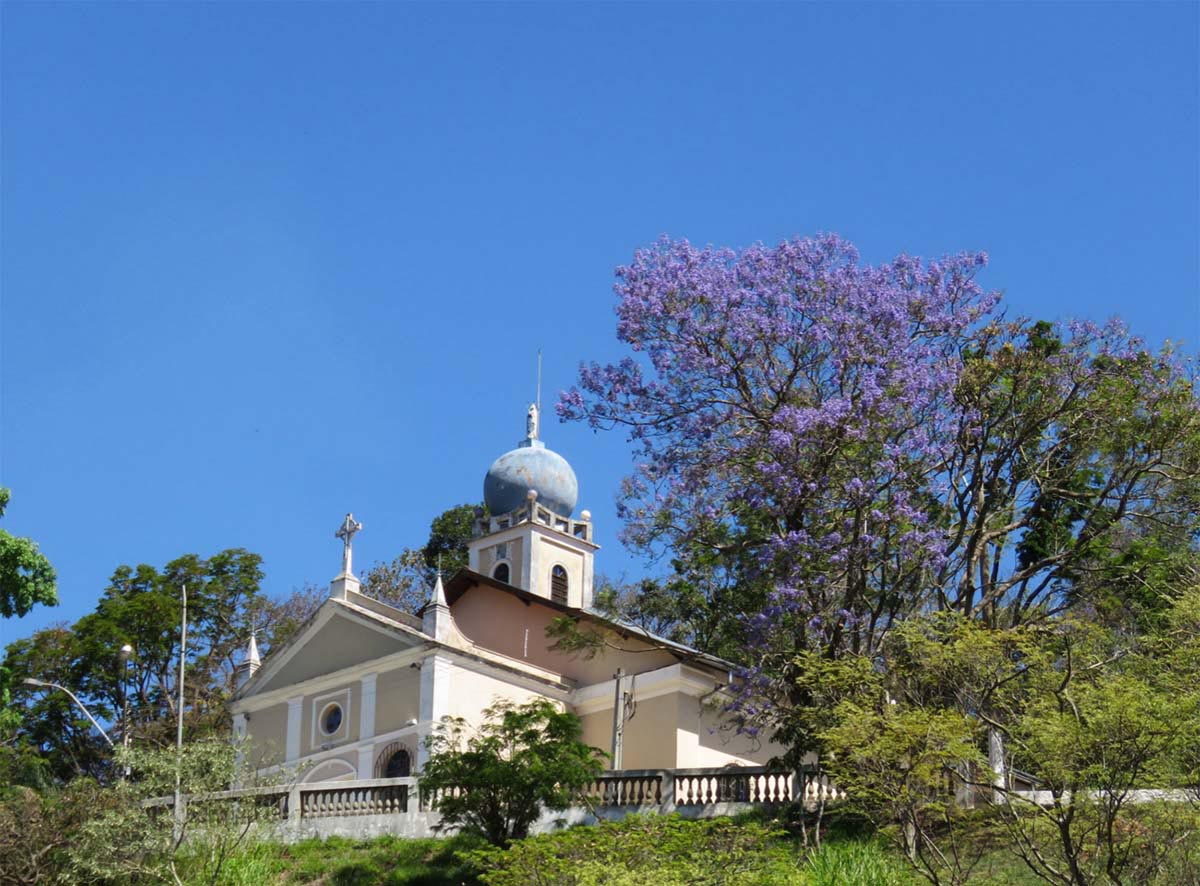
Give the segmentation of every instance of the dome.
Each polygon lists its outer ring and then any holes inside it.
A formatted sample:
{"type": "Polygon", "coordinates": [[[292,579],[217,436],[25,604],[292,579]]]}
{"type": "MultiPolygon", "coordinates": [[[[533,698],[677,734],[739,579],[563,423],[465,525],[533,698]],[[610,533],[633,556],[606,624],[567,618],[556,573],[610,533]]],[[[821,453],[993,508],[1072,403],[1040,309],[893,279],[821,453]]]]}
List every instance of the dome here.
{"type": "Polygon", "coordinates": [[[496,515],[507,513],[523,506],[530,490],[536,490],[540,503],[557,514],[568,516],[572,514],[578,498],[578,485],[575,473],[565,458],[549,449],[537,438],[538,420],[536,406],[531,406],[527,423],[528,436],[514,449],[498,457],[488,471],[484,480],[484,500],[490,512],[496,515]]]}

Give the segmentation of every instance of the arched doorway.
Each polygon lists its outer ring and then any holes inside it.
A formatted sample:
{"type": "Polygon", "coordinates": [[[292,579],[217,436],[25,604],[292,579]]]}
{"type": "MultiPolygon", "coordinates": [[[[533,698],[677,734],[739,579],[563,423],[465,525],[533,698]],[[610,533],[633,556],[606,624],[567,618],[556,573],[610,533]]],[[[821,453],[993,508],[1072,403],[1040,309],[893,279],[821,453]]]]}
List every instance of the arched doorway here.
{"type": "Polygon", "coordinates": [[[409,777],[411,773],[411,754],[405,745],[400,742],[395,742],[386,746],[377,756],[375,766],[375,778],[392,778],[409,777]]]}

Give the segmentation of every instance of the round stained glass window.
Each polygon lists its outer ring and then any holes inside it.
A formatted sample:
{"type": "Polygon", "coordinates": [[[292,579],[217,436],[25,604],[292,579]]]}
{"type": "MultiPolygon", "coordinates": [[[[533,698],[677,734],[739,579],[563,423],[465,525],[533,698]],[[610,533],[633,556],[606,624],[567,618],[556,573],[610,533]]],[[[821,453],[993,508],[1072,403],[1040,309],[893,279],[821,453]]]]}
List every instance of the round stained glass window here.
{"type": "Polygon", "coordinates": [[[338,731],[342,722],[343,715],[341,706],[335,703],[327,706],[324,710],[321,717],[321,727],[325,734],[331,735],[338,731]]]}

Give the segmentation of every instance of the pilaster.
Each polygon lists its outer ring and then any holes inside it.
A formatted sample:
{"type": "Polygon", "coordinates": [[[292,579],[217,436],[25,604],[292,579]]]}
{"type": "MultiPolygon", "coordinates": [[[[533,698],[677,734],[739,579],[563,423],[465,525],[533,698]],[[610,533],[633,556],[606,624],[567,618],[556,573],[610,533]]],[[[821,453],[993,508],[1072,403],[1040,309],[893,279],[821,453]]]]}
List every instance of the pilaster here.
{"type": "Polygon", "coordinates": [[[288,699],[287,729],[286,740],[285,762],[290,762],[298,760],[300,755],[303,701],[303,695],[288,699]]]}
{"type": "Polygon", "coordinates": [[[450,682],[454,666],[450,659],[435,652],[421,661],[419,716],[420,725],[417,752],[417,771],[422,770],[429,755],[425,739],[442,719],[449,715],[450,682]]]}

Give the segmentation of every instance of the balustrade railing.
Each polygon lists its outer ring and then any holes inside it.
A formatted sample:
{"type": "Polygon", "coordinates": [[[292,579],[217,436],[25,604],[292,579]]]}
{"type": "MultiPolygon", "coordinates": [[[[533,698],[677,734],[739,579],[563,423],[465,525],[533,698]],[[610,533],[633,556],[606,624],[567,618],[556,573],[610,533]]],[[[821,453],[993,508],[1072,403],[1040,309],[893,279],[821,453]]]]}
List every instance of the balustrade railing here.
{"type": "MultiPolygon", "coordinates": [[[[581,791],[581,805],[619,809],[694,809],[730,803],[764,805],[801,802],[809,809],[839,801],[846,796],[823,774],[806,768],[796,772],[765,767],[729,767],[720,769],[628,770],[605,772],[581,791]]],[[[325,782],[303,785],[248,788],[183,798],[188,803],[227,803],[261,819],[298,823],[308,820],[404,815],[436,811],[438,800],[448,792],[420,794],[416,777],[325,782]]],[[[172,797],[147,801],[148,806],[170,808],[172,797]]]]}

